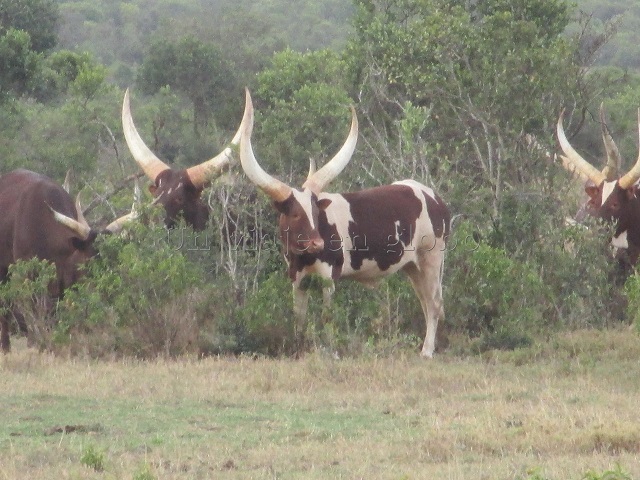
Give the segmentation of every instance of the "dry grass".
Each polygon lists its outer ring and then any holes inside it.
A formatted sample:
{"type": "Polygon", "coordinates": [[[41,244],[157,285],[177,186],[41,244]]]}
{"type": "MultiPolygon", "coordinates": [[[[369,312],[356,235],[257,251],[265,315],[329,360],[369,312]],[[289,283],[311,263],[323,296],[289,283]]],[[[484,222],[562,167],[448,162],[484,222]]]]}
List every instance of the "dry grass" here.
{"type": "Polygon", "coordinates": [[[0,429],[0,478],[48,479],[52,478],[193,479],[224,478],[502,479],[527,478],[532,468],[546,479],[580,479],[587,470],[604,471],[619,464],[634,478],[640,478],[640,423],[638,415],[640,392],[640,340],[635,333],[610,331],[567,333],[542,345],[515,352],[502,352],[467,358],[445,354],[426,362],[414,352],[399,353],[391,357],[336,360],[318,353],[299,360],[212,358],[202,360],[97,362],[62,359],[28,350],[18,342],[13,353],[0,359],[0,394],[4,420],[0,429]],[[89,447],[103,455],[104,472],[96,472],[79,461],[89,447]]]}

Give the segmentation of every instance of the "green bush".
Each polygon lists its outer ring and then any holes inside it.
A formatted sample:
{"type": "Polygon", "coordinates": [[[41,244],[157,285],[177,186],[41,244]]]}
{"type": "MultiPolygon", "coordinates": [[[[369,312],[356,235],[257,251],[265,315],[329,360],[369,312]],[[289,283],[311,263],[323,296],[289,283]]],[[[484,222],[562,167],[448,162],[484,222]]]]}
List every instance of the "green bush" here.
{"type": "Polygon", "coordinates": [[[530,343],[530,335],[540,330],[547,322],[549,305],[546,301],[550,294],[549,289],[532,263],[511,258],[504,249],[492,247],[483,240],[475,241],[470,223],[463,223],[457,229],[447,252],[444,295],[447,324],[470,335],[481,339],[480,345],[484,348],[512,348],[530,343]]]}
{"type": "Polygon", "coordinates": [[[182,253],[167,242],[165,229],[150,228],[140,225],[132,225],[128,237],[106,236],[98,241],[99,256],[88,264],[85,279],[66,294],[58,309],[59,322],[55,332],[58,345],[65,345],[73,351],[83,351],[91,356],[108,354],[150,357],[160,355],[173,356],[197,349],[198,321],[196,317],[197,305],[202,295],[199,286],[202,275],[197,265],[188,262],[182,253]]]}
{"type": "Polygon", "coordinates": [[[21,260],[9,266],[9,279],[6,283],[0,284],[0,314],[12,313],[16,315],[19,321],[23,321],[27,331],[28,343],[42,350],[51,348],[52,331],[55,326],[55,317],[52,310],[54,306],[53,301],[49,294],[49,286],[56,277],[55,266],[50,262],[35,258],[28,260],[21,260]]]}

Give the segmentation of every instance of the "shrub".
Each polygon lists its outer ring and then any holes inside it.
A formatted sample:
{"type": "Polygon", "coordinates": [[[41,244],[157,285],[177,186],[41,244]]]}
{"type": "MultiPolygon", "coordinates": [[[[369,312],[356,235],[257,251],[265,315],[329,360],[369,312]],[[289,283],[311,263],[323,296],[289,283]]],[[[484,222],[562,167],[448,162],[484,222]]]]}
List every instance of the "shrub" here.
{"type": "Polygon", "coordinates": [[[21,260],[9,266],[9,281],[0,285],[0,314],[13,313],[19,323],[23,322],[21,329],[26,330],[29,344],[36,346],[40,349],[48,349],[51,345],[52,331],[55,325],[55,318],[52,311],[54,305],[49,293],[49,285],[56,277],[55,266],[50,262],[34,258],[29,260],[21,260]]]}
{"type": "Polygon", "coordinates": [[[184,256],[167,242],[165,231],[136,224],[126,239],[119,236],[111,236],[101,239],[98,244],[99,256],[88,264],[85,279],[66,294],[58,309],[59,324],[56,329],[56,340],[59,345],[66,345],[72,352],[83,351],[93,357],[107,354],[130,355],[147,358],[159,355],[172,356],[197,349],[198,322],[196,318],[197,304],[200,298],[199,286],[201,274],[197,265],[188,262],[184,256]]]}
{"type": "Polygon", "coordinates": [[[505,250],[493,247],[482,240],[475,242],[469,223],[463,223],[458,229],[447,253],[447,271],[445,275],[445,307],[448,324],[475,337],[483,337],[482,344],[487,348],[510,348],[526,344],[530,341],[528,337],[546,323],[548,289],[532,264],[525,261],[519,261],[508,256],[505,250]]]}

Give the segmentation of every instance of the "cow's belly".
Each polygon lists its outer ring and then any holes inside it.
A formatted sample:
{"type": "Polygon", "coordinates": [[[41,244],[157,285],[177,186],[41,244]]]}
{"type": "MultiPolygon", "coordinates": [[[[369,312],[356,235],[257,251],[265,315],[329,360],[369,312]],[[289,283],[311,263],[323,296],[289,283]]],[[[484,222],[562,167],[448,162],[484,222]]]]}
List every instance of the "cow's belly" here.
{"type": "Polygon", "coordinates": [[[394,273],[400,270],[409,263],[414,261],[413,255],[406,252],[399,261],[390,265],[385,270],[381,269],[377,262],[372,259],[364,259],[361,265],[356,269],[353,268],[348,258],[346,260],[341,273],[341,278],[348,278],[359,281],[369,282],[394,273]]]}

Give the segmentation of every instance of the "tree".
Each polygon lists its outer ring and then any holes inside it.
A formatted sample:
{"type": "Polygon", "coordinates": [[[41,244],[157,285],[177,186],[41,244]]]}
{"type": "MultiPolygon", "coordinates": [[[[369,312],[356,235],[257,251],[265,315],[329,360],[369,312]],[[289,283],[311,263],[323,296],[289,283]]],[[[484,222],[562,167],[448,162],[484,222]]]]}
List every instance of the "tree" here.
{"type": "MultiPolygon", "coordinates": [[[[569,20],[568,6],[561,0],[489,0],[481,2],[438,0],[359,0],[354,37],[349,45],[350,57],[359,80],[358,90],[363,92],[363,108],[378,131],[395,131],[398,139],[398,125],[410,115],[417,121],[422,108],[422,131],[410,130],[415,135],[400,142],[404,149],[418,141],[425,141],[423,160],[435,164],[439,160],[447,168],[463,173],[467,180],[458,184],[475,191],[480,204],[491,207],[481,215],[490,214],[494,225],[499,228],[502,212],[502,198],[505,190],[532,180],[541,173],[530,158],[524,164],[518,151],[522,149],[522,135],[529,133],[544,139],[549,138],[560,107],[573,92],[581,71],[574,58],[574,46],[569,39],[561,35],[569,20]]],[[[388,141],[388,136],[381,133],[379,137],[388,141]]]]}
{"type": "Polygon", "coordinates": [[[21,95],[29,90],[32,81],[38,72],[40,60],[40,55],[31,49],[31,40],[29,34],[22,30],[9,29],[0,38],[0,92],[4,95],[10,92],[21,95]]]}
{"type": "Polygon", "coordinates": [[[23,30],[29,34],[31,41],[31,48],[36,52],[43,52],[51,49],[57,44],[57,24],[59,16],[58,5],[55,0],[0,0],[0,37],[5,36],[10,29],[23,30]]]}
{"type": "Polygon", "coordinates": [[[220,110],[220,103],[235,90],[235,81],[231,70],[218,48],[214,45],[201,42],[192,37],[187,36],[174,43],[160,38],[152,43],[140,69],[137,81],[143,92],[150,94],[155,93],[165,86],[169,86],[175,91],[187,96],[191,102],[193,110],[193,132],[198,135],[200,126],[208,126],[212,111],[220,110]]]}
{"type": "Polygon", "coordinates": [[[353,103],[349,97],[345,74],[346,66],[337,53],[330,50],[302,53],[286,50],[274,55],[270,67],[263,70],[257,77],[256,97],[260,119],[256,121],[256,144],[260,143],[260,138],[268,139],[260,149],[260,155],[273,170],[274,174],[288,172],[292,169],[298,174],[307,174],[310,156],[320,162],[335,153],[345,140],[349,126],[349,105],[353,103]]]}

